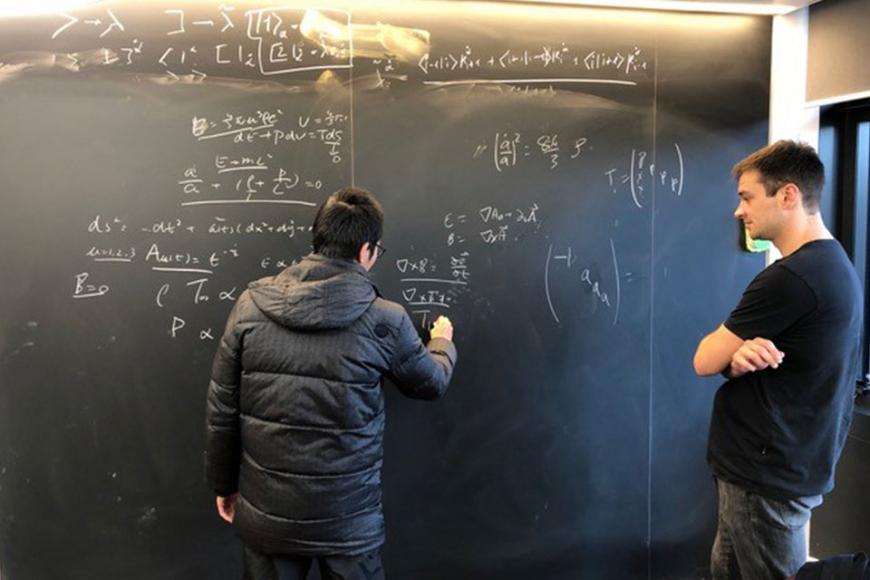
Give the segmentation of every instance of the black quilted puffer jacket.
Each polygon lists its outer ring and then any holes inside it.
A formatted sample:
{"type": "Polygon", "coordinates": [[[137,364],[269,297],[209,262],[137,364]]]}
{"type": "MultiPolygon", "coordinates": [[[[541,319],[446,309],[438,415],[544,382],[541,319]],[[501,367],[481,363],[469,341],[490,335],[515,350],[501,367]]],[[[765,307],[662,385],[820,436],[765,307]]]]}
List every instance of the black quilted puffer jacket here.
{"type": "Polygon", "coordinates": [[[407,397],[433,400],[445,394],[457,356],[453,342],[436,337],[424,347],[403,307],[380,298],[367,273],[358,263],[312,254],[278,275],[251,283],[232,310],[215,359],[207,399],[206,480],[217,495],[226,496],[239,492],[234,525],[243,542],[265,553],[319,556],[334,554],[354,555],[375,549],[384,542],[381,481],[385,419],[382,379],[387,376],[407,397]]]}

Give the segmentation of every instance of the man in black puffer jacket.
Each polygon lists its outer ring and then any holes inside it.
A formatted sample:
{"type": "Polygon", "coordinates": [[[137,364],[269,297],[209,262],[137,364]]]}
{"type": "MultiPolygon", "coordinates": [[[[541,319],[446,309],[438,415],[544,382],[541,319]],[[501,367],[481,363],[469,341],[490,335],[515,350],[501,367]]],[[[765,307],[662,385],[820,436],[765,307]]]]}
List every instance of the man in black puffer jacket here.
{"type": "Polygon", "coordinates": [[[445,394],[457,356],[450,321],[442,316],[432,327],[430,343],[424,347],[403,307],[380,297],[367,273],[383,251],[380,243],[384,213],[370,192],[348,187],[330,196],[319,209],[313,225],[313,253],[278,275],[252,282],[233,307],[214,362],[207,398],[206,480],[216,494],[219,514],[234,525],[245,546],[246,580],[303,579],[316,560],[324,580],[335,578],[348,580],[384,578],[378,550],[384,541],[381,480],[385,418],[382,379],[386,376],[408,397],[433,400],[445,394]]]}

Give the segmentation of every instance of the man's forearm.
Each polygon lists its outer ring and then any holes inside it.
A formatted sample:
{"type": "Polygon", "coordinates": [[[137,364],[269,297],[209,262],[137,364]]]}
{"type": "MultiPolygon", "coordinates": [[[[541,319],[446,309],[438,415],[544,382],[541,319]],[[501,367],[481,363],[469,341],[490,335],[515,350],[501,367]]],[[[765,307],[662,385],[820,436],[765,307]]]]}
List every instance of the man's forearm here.
{"type": "Polygon", "coordinates": [[[722,324],[716,330],[709,334],[700,341],[693,360],[694,371],[701,376],[709,376],[721,373],[730,366],[731,360],[734,354],[740,347],[743,341],[722,324]]]}

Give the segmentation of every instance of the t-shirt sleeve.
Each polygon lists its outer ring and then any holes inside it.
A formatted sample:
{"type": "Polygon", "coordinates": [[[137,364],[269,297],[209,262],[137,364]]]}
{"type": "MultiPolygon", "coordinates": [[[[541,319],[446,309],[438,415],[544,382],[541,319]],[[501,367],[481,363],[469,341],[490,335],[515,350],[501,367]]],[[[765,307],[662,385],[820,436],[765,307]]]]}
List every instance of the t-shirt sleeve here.
{"type": "Polygon", "coordinates": [[[745,291],[739,303],[723,325],[740,338],[746,340],[760,337],[772,340],[797,321],[817,308],[817,300],[815,294],[805,281],[786,267],[773,264],[760,273],[750,284],[745,291]]]}

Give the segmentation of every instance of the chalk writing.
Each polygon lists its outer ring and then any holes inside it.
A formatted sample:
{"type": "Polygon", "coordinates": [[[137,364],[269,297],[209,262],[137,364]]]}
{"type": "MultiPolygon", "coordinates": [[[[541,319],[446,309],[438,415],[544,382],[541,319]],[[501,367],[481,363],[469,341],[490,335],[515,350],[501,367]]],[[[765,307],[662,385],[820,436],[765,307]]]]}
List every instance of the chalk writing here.
{"type": "Polygon", "coordinates": [[[215,216],[207,231],[210,235],[233,236],[264,234],[278,234],[291,238],[295,237],[299,233],[311,232],[311,226],[305,226],[297,225],[294,219],[287,222],[275,223],[264,221],[232,222],[223,217],[215,216]]]}
{"type": "Polygon", "coordinates": [[[660,160],[652,161],[646,150],[631,149],[629,166],[627,170],[614,167],[609,169],[604,172],[609,190],[614,193],[627,186],[631,196],[632,201],[637,208],[644,208],[647,197],[647,191],[655,186],[661,190],[668,191],[678,197],[682,196],[684,187],[685,165],[680,145],[674,142],[672,158],[663,153],[660,160]]]}
{"type": "Polygon", "coordinates": [[[576,160],[586,151],[591,149],[588,138],[584,136],[571,138],[567,147],[563,150],[562,139],[559,133],[546,133],[537,135],[533,141],[525,141],[523,132],[496,132],[493,138],[492,144],[482,143],[477,144],[472,154],[472,159],[485,159],[487,150],[491,148],[492,152],[491,159],[496,171],[500,172],[517,167],[518,163],[524,159],[536,156],[545,160],[546,166],[549,170],[557,169],[565,156],[570,160],[576,160]]]}
{"type": "MultiPolygon", "coordinates": [[[[310,115],[286,116],[283,108],[272,111],[258,111],[253,115],[226,114],[221,118],[193,117],[191,124],[191,133],[199,141],[218,139],[236,143],[253,143],[264,142],[274,146],[307,142],[319,143],[325,148],[331,162],[337,164],[343,161],[345,154],[343,150],[346,131],[345,127],[349,120],[348,115],[327,109],[323,114],[314,116],[310,115]]],[[[268,154],[264,156],[236,158],[228,155],[218,155],[215,159],[215,167],[220,174],[235,171],[265,171],[273,157],[268,154]]],[[[305,183],[316,189],[323,187],[316,179],[309,179],[305,183]]],[[[278,177],[285,178],[285,183],[292,180],[287,176],[293,172],[285,172],[278,177]]],[[[198,178],[193,175],[184,175],[192,181],[198,178]]],[[[185,185],[188,181],[178,182],[185,185]]],[[[201,182],[189,181],[195,184],[201,182]]]]}
{"type": "Polygon", "coordinates": [[[75,282],[74,291],[72,297],[75,298],[93,298],[103,296],[108,293],[110,288],[107,284],[96,284],[88,282],[90,274],[86,272],[83,272],[75,275],[75,282]]]}
{"type": "Polygon", "coordinates": [[[106,261],[125,262],[132,262],[136,255],[136,250],[134,247],[124,248],[111,248],[93,246],[84,254],[92,259],[96,262],[106,261]]]}
{"type": "Polygon", "coordinates": [[[413,259],[403,258],[396,261],[396,267],[402,274],[411,273],[418,273],[423,274],[435,272],[437,270],[437,266],[428,258],[413,259]]]}
{"type": "Polygon", "coordinates": [[[425,53],[416,64],[425,75],[441,72],[453,72],[500,71],[532,68],[537,70],[553,68],[562,71],[590,72],[605,71],[626,75],[648,71],[649,67],[641,49],[637,47],[616,51],[586,51],[563,44],[557,45],[543,45],[536,48],[516,49],[509,48],[496,53],[480,53],[468,44],[461,51],[438,54],[425,53]]]}
{"type": "MultiPolygon", "coordinates": [[[[171,85],[172,96],[188,90],[176,82],[206,83],[218,87],[224,82],[279,98],[200,101],[195,96],[171,136],[188,149],[154,180],[154,201],[146,213],[125,215],[110,202],[86,209],[86,241],[74,249],[73,297],[119,300],[121,286],[107,274],[145,276],[148,308],[160,311],[160,323],[171,338],[211,341],[220,336],[219,320],[202,320],[203,313],[236,301],[248,282],[232,275],[239,265],[270,275],[295,264],[308,252],[313,212],[326,193],[353,181],[353,107],[371,86],[385,91],[411,82],[436,87],[428,93],[437,104],[454,84],[481,90],[501,103],[565,97],[565,90],[600,91],[610,99],[653,79],[652,50],[632,43],[524,42],[520,36],[502,45],[470,38],[459,46],[431,41],[429,31],[391,25],[353,22],[350,12],[334,9],[252,5],[165,3],[151,8],[156,16],[138,22],[120,5],[87,7],[52,17],[43,35],[56,49],[56,65],[71,71],[108,70],[151,74],[156,87],[171,85]],[[72,40],[88,37],[88,49],[74,52],[72,40]]],[[[565,293],[593,305],[614,325],[618,323],[622,290],[615,241],[610,239],[610,256],[582,246],[533,239],[528,251],[519,244],[543,232],[553,207],[545,186],[522,197],[503,195],[494,187],[474,198],[421,214],[426,244],[393,246],[385,276],[397,284],[403,304],[428,321],[442,311],[478,305],[479,295],[488,288],[497,258],[508,264],[513,252],[548,250],[544,278],[548,307],[556,323],[566,318],[565,293]]],[[[531,110],[532,128],[501,116],[468,139],[463,133],[450,143],[468,166],[510,184],[515,178],[555,174],[568,180],[586,171],[600,186],[600,194],[618,193],[629,210],[648,207],[653,188],[681,197],[686,192],[684,159],[679,144],[659,148],[653,160],[651,147],[635,146],[599,165],[601,135],[560,117],[571,112],[563,108],[544,120],[531,110]]],[[[468,127],[478,127],[490,109],[481,107],[468,127]]],[[[207,94],[205,87],[190,87],[191,95],[207,94]]],[[[372,147],[402,146],[396,142],[368,145],[372,147]]]]}
{"type": "Polygon", "coordinates": [[[127,227],[123,220],[117,216],[111,219],[103,218],[97,214],[93,221],[88,224],[87,231],[91,233],[107,234],[113,231],[126,231],[127,227]]]}
{"type": "Polygon", "coordinates": [[[612,268],[613,284],[609,289],[605,284],[598,265],[591,263],[583,263],[570,245],[561,250],[549,244],[544,270],[544,290],[549,310],[557,324],[561,323],[553,297],[553,292],[551,287],[552,279],[558,268],[572,275],[567,278],[577,283],[587,295],[591,296],[594,301],[613,312],[612,323],[614,327],[618,322],[621,303],[621,286],[618,260],[614,241],[610,238],[609,242],[610,252],[610,261],[608,265],[612,268]]]}
{"type": "Polygon", "coordinates": [[[216,7],[207,5],[155,7],[155,19],[162,29],[146,43],[140,39],[147,33],[153,36],[153,32],[142,27],[140,21],[127,23],[119,8],[84,7],[75,14],[63,12],[56,16],[59,20],[50,35],[50,41],[61,41],[73,33],[78,38],[91,35],[96,42],[103,41],[112,45],[92,50],[63,54],[68,61],[63,67],[76,71],[97,66],[128,67],[164,75],[167,82],[202,82],[210,76],[226,76],[228,71],[244,70],[255,76],[269,78],[323,70],[333,71],[352,68],[351,14],[342,10],[283,7],[266,7],[241,11],[230,5],[220,4],[216,7]]]}
{"type": "Polygon", "coordinates": [[[98,38],[102,38],[108,35],[114,31],[125,31],[124,25],[111,9],[106,9],[104,13],[105,17],[85,18],[82,19],[62,12],[59,16],[66,21],[52,33],[51,40],[55,39],[66,31],[75,26],[79,25],[92,28],[98,38]]]}

